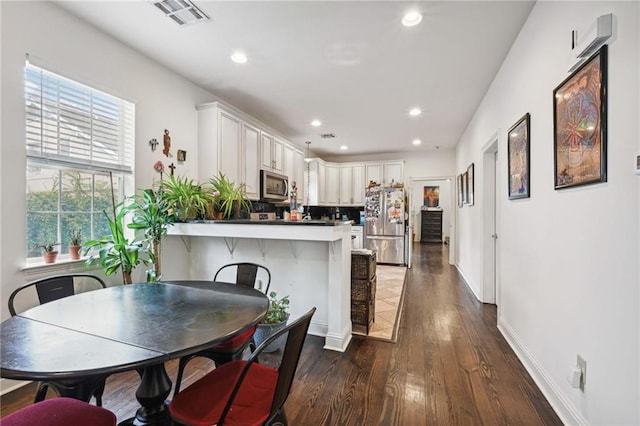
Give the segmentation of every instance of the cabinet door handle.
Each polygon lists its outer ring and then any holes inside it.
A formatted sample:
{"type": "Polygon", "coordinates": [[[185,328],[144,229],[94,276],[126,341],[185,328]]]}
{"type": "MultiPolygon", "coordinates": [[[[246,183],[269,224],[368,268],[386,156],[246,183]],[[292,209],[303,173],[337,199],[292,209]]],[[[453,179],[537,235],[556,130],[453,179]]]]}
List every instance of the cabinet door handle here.
{"type": "Polygon", "coordinates": [[[495,234],[492,234],[491,236],[494,240],[498,238],[497,234],[493,233],[495,234]]]}

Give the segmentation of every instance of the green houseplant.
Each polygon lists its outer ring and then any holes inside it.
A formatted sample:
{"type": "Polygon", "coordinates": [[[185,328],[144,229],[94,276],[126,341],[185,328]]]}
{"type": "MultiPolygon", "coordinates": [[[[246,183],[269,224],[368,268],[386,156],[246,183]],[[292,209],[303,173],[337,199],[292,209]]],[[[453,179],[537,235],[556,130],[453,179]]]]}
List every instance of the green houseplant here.
{"type": "Polygon", "coordinates": [[[107,219],[110,231],[110,234],[102,237],[96,240],[88,240],[84,246],[84,254],[86,255],[91,249],[95,248],[96,252],[92,253],[85,263],[86,266],[99,265],[105,268],[105,275],[111,275],[121,268],[124,284],[130,284],[132,280],[131,274],[135,267],[142,263],[146,265],[151,261],[139,256],[143,254],[149,255],[149,253],[141,241],[131,240],[125,235],[124,228],[125,216],[129,210],[123,201],[115,206],[114,211],[115,215],[112,219],[105,211],[103,212],[107,219]]]}
{"type": "Polygon", "coordinates": [[[161,238],[167,234],[167,230],[177,219],[175,212],[168,200],[166,199],[162,190],[155,192],[149,188],[133,198],[134,202],[127,208],[133,212],[132,222],[128,224],[128,228],[136,230],[143,230],[146,239],[150,247],[149,254],[155,268],[147,272],[147,281],[158,281],[161,277],[161,238]]]}
{"type": "Polygon", "coordinates": [[[68,246],[70,257],[71,259],[76,260],[80,258],[80,253],[82,242],[82,235],[81,230],[82,229],[78,228],[71,231],[69,242],[69,248],[68,246]]]}
{"type": "Polygon", "coordinates": [[[199,216],[205,216],[208,206],[213,202],[214,198],[211,188],[198,183],[194,180],[186,177],[177,177],[170,174],[168,180],[161,181],[161,188],[164,200],[168,203],[169,207],[175,211],[177,221],[185,222],[190,219],[194,219],[199,216]]]}
{"type": "Polygon", "coordinates": [[[240,218],[243,211],[249,211],[251,208],[251,203],[246,196],[246,189],[244,184],[236,184],[232,181],[228,179],[224,173],[220,172],[218,175],[210,179],[213,190],[217,193],[214,204],[217,211],[222,213],[222,219],[240,218]]]}
{"type": "Polygon", "coordinates": [[[45,263],[55,263],[58,253],[58,251],[54,248],[61,243],[46,242],[37,246],[43,249],[43,258],[45,263]]]}
{"type": "MultiPolygon", "coordinates": [[[[267,313],[257,327],[253,337],[257,346],[266,340],[273,334],[285,327],[290,315],[288,311],[290,302],[288,296],[278,298],[277,294],[274,290],[269,293],[269,307],[267,313]]],[[[282,347],[286,339],[286,334],[281,337],[279,337],[265,348],[265,352],[274,352],[282,347]]]]}

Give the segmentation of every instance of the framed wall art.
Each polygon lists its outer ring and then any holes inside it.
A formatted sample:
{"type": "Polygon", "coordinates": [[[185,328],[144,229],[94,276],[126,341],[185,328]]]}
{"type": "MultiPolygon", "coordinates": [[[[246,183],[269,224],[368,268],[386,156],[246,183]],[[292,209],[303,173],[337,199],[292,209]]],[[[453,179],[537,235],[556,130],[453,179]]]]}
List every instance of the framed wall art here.
{"type": "Polygon", "coordinates": [[[467,176],[467,172],[465,172],[461,175],[462,177],[462,200],[463,204],[467,204],[468,202],[468,186],[467,188],[468,183],[467,176]]]}
{"type": "Polygon", "coordinates": [[[474,205],[474,163],[472,163],[468,166],[466,174],[467,183],[466,188],[467,190],[467,204],[474,205]]]}
{"type": "Polygon", "coordinates": [[[508,195],[510,200],[530,197],[530,115],[528,112],[514,124],[508,131],[507,135],[508,147],[508,195]]]}
{"type": "Polygon", "coordinates": [[[439,207],[439,186],[424,186],[423,193],[423,205],[427,207],[439,207]]]}
{"type": "Polygon", "coordinates": [[[553,91],[554,103],[554,155],[555,189],[560,189],[606,181],[607,125],[606,114],[607,104],[606,99],[607,87],[607,46],[605,45],[564,81],[553,91]]]}
{"type": "Polygon", "coordinates": [[[464,175],[460,174],[457,177],[457,189],[458,207],[462,208],[464,204],[463,193],[463,187],[462,180],[463,176],[464,175]]]}

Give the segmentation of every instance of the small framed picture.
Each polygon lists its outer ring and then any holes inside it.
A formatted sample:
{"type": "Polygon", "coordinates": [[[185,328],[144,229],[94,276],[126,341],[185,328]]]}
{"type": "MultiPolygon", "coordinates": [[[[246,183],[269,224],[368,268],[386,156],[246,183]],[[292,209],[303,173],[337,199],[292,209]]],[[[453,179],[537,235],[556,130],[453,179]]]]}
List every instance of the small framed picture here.
{"type": "Polygon", "coordinates": [[[182,162],[186,161],[186,156],[187,152],[184,150],[178,150],[177,153],[177,161],[182,162]]]}
{"type": "Polygon", "coordinates": [[[555,189],[561,189],[607,181],[607,46],[605,45],[566,79],[553,91],[554,111],[554,171],[555,189]]]}
{"type": "Polygon", "coordinates": [[[474,163],[470,163],[465,174],[467,180],[466,191],[467,189],[466,200],[467,204],[471,206],[474,205],[474,163]]]}
{"type": "Polygon", "coordinates": [[[458,207],[462,208],[464,203],[463,192],[463,186],[462,181],[463,177],[462,173],[457,176],[457,191],[458,207]]]}
{"type": "Polygon", "coordinates": [[[514,124],[508,131],[507,135],[508,147],[508,196],[510,200],[530,197],[530,115],[528,112],[514,124]]]}
{"type": "Polygon", "coordinates": [[[462,177],[462,200],[463,204],[467,204],[468,202],[468,177],[467,172],[465,172],[461,175],[462,177]]]}

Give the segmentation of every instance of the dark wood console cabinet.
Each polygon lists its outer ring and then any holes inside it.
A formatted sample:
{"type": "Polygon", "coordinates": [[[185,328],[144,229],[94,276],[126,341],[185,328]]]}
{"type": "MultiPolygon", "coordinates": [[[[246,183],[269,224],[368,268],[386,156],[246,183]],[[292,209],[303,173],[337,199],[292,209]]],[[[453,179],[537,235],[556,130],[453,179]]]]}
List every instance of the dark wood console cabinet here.
{"type": "Polygon", "coordinates": [[[421,213],[421,238],[420,242],[442,242],[442,210],[423,210],[421,213]]]}

